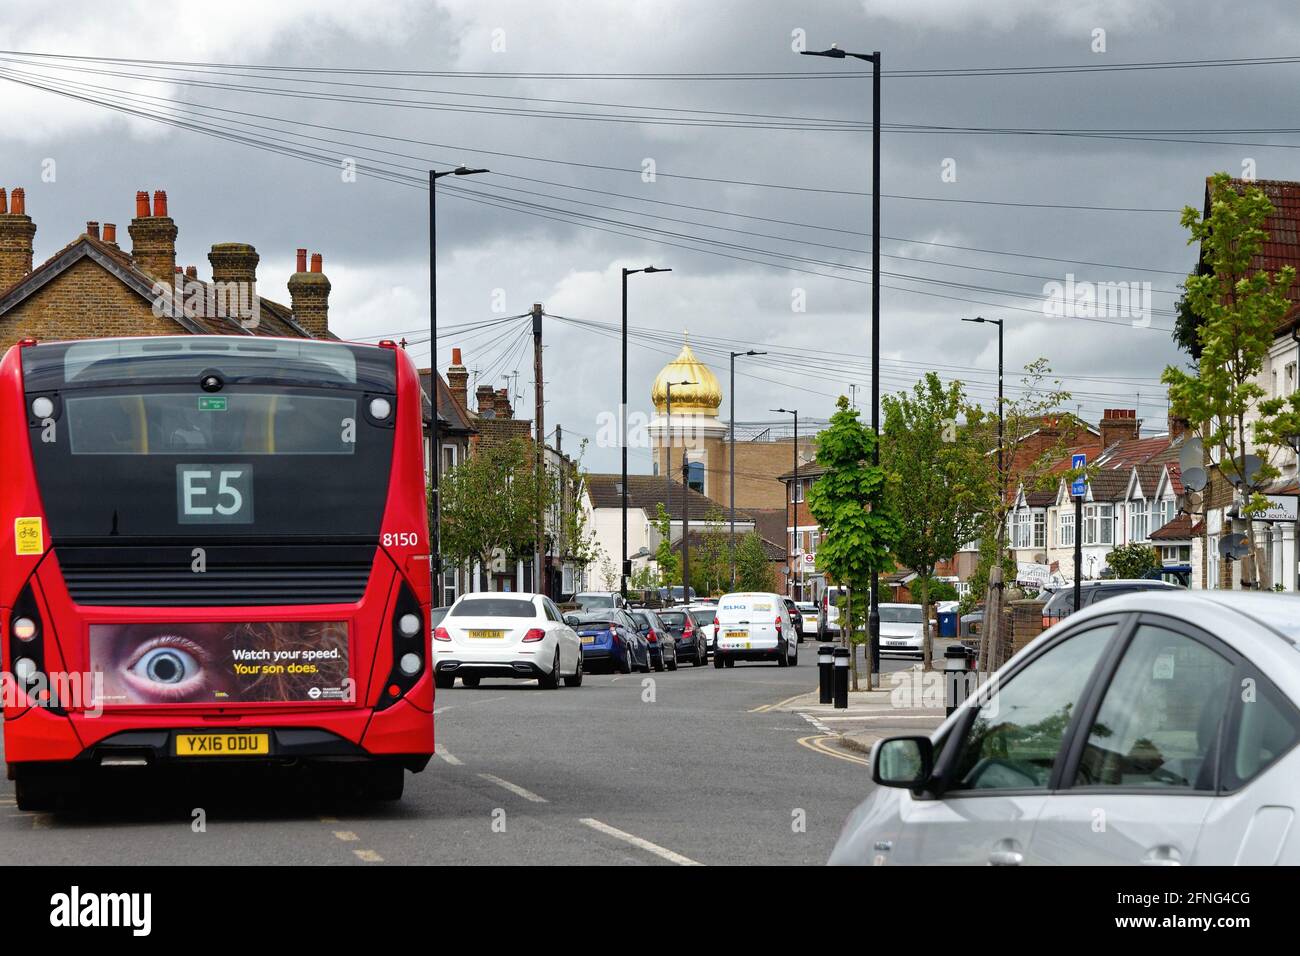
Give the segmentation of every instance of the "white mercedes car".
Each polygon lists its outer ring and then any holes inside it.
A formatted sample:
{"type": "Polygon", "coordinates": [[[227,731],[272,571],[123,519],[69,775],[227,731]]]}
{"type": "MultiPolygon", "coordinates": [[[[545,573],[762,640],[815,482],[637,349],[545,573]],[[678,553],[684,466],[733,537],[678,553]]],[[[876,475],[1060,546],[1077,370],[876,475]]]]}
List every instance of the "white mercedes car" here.
{"type": "Polygon", "coordinates": [[[432,648],[436,688],[451,688],[458,676],[465,687],[477,687],[482,677],[536,679],[541,688],[558,688],[561,678],[567,686],[581,686],[583,676],[581,644],[578,637],[549,598],[532,593],[484,592],[466,594],[457,599],[433,633],[432,648]]]}
{"type": "Polygon", "coordinates": [[[1137,592],[1095,604],[1048,629],[1002,668],[930,736],[886,738],[875,745],[870,759],[875,787],[848,819],[830,859],[830,864],[993,864],[1247,865],[1300,864],[1300,749],[1300,596],[1182,589],[1137,592]]]}

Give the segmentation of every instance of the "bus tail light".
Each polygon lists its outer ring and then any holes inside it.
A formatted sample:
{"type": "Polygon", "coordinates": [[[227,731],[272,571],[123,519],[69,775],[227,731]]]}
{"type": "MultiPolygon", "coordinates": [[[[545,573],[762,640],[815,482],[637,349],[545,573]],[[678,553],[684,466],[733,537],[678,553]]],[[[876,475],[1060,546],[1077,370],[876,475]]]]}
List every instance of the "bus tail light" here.
{"type": "MultiPolygon", "coordinates": [[[[429,650],[424,638],[428,625],[417,597],[407,584],[403,583],[397,599],[391,622],[392,657],[393,663],[387,679],[387,692],[379,697],[375,710],[385,709],[412,690],[426,670],[426,659],[429,650]]],[[[433,634],[434,640],[450,640],[449,634],[440,626],[433,634]]]]}
{"type": "Polygon", "coordinates": [[[67,713],[51,693],[45,658],[44,627],[32,587],[29,583],[21,591],[12,609],[9,624],[9,634],[17,640],[9,643],[9,669],[19,689],[30,695],[32,702],[60,715],[67,713]]]}
{"type": "Polygon", "coordinates": [[[530,643],[542,641],[545,637],[545,631],[540,628],[531,628],[525,635],[522,640],[523,643],[530,643]]]}

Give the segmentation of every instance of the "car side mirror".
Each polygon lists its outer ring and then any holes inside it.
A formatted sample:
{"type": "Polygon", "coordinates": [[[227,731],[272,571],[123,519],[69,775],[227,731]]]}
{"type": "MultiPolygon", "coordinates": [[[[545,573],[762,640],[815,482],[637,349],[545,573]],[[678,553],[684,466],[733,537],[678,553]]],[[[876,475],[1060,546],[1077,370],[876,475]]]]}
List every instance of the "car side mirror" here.
{"type": "Polygon", "coordinates": [[[579,622],[575,616],[570,615],[564,617],[564,623],[568,626],[572,627],[577,625],[579,622]]]}
{"type": "Polygon", "coordinates": [[[872,758],[872,780],[882,786],[916,790],[922,786],[931,778],[933,771],[933,746],[929,737],[919,736],[887,738],[877,743],[872,758]]]}

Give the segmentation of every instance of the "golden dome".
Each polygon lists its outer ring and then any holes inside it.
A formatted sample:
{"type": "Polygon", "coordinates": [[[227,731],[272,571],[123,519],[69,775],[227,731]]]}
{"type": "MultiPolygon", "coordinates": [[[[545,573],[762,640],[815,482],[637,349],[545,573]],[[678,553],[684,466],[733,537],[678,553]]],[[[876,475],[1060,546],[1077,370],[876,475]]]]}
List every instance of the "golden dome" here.
{"type": "Polygon", "coordinates": [[[651,392],[652,403],[659,412],[666,412],[667,384],[673,382],[672,403],[674,413],[701,413],[716,414],[722,400],[721,388],[718,380],[712,371],[697,359],[687,341],[676,358],[662,369],[654,381],[651,392]],[[675,384],[684,382],[691,384],[675,384]]]}

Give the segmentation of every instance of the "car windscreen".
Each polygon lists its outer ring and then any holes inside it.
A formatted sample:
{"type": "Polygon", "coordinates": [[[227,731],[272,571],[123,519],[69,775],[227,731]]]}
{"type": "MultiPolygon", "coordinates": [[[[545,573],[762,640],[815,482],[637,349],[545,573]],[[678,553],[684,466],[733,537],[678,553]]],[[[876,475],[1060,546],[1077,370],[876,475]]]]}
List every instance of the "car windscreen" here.
{"type": "Polygon", "coordinates": [[[596,611],[572,613],[566,618],[572,622],[571,627],[582,627],[588,625],[600,624],[621,623],[617,613],[612,611],[596,611]]]}
{"type": "Polygon", "coordinates": [[[716,616],[716,612],[710,608],[703,610],[694,610],[690,611],[691,616],[696,624],[708,626],[712,624],[716,616]]]}
{"type": "Polygon", "coordinates": [[[597,594],[580,594],[575,597],[575,603],[579,604],[583,609],[610,608],[615,608],[615,600],[613,595],[597,594]]]}
{"type": "Polygon", "coordinates": [[[680,630],[684,628],[686,612],[680,611],[663,611],[659,613],[659,617],[666,627],[672,630],[680,630]]]}
{"type": "Polygon", "coordinates": [[[448,616],[453,617],[495,617],[534,618],[540,616],[537,609],[531,600],[516,598],[473,598],[459,603],[453,607],[448,616]]]}
{"type": "Polygon", "coordinates": [[[921,606],[891,607],[880,605],[879,610],[881,623],[923,623],[922,610],[921,606]]]}

